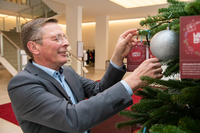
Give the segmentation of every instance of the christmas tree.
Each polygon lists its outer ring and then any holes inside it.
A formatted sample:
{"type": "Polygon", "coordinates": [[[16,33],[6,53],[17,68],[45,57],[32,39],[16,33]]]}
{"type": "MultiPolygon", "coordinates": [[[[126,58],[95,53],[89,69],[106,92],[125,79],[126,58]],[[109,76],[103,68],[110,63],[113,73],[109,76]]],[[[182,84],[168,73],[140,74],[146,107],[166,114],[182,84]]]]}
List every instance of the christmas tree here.
{"type": "MultiPolygon", "coordinates": [[[[141,96],[142,98],[139,103],[135,104],[131,107],[131,111],[124,110],[119,113],[121,116],[130,118],[133,120],[121,122],[116,124],[116,127],[119,129],[126,127],[137,125],[141,125],[143,127],[137,132],[139,133],[199,133],[200,131],[200,79],[175,79],[163,80],[155,79],[148,77],[142,77],[140,79],[150,83],[150,85],[142,88],[135,92],[135,95],[141,96]]],[[[159,14],[156,16],[149,16],[140,22],[140,25],[148,27],[148,30],[139,30],[139,36],[145,36],[147,40],[147,45],[151,45],[150,42],[150,38],[160,31],[165,30],[168,26],[170,30],[180,34],[180,16],[189,16],[200,15],[200,0],[193,1],[188,3],[182,2],[175,0],[168,0],[169,5],[167,8],[163,8],[159,9],[159,14]]],[[[167,65],[167,69],[163,72],[164,76],[172,76],[179,73],[179,57],[168,61],[163,61],[162,63],[167,65]]]]}

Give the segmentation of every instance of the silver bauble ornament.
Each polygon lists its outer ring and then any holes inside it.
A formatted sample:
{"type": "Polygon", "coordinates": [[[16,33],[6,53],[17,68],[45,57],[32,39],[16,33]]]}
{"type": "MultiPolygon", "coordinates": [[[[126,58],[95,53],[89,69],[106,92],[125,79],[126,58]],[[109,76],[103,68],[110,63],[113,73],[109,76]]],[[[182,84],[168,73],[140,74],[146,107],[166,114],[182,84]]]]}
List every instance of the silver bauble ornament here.
{"type": "Polygon", "coordinates": [[[155,34],[151,40],[150,47],[152,54],[157,58],[161,60],[167,61],[173,59],[174,59],[179,56],[179,34],[176,33],[170,30],[164,30],[162,31],[161,31],[155,34]]]}

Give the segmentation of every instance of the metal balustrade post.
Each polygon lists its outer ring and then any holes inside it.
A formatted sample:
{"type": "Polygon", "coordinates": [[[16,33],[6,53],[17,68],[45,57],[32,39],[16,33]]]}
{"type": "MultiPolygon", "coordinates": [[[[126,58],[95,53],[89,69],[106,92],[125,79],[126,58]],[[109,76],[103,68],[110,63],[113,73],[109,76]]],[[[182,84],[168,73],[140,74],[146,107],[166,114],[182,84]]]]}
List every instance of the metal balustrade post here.
{"type": "Polygon", "coordinates": [[[24,50],[20,50],[21,62],[20,66],[21,64],[21,69],[22,71],[25,67],[28,61],[27,55],[24,50]]]}
{"type": "Polygon", "coordinates": [[[75,55],[68,51],[68,53],[72,55],[72,57],[74,57],[76,61],[81,63],[81,76],[86,77],[86,73],[88,73],[89,72],[85,66],[84,68],[84,62],[77,57],[75,55]]]}
{"type": "Polygon", "coordinates": [[[5,32],[5,18],[3,18],[3,29],[5,32]]]}
{"type": "Polygon", "coordinates": [[[18,68],[18,73],[21,69],[21,64],[20,61],[21,63],[20,57],[21,57],[19,48],[17,51],[17,56],[18,68]]]}
{"type": "Polygon", "coordinates": [[[19,18],[18,25],[19,26],[18,29],[20,33],[21,31],[21,23],[20,19],[21,17],[19,15],[18,20],[19,18]]]}
{"type": "Polygon", "coordinates": [[[1,56],[3,57],[4,56],[3,49],[3,36],[1,32],[0,34],[0,44],[1,56]]]}
{"type": "Polygon", "coordinates": [[[20,22],[21,24],[20,19],[20,14],[16,16],[16,32],[21,32],[21,27],[20,24],[21,26],[20,22]]]}

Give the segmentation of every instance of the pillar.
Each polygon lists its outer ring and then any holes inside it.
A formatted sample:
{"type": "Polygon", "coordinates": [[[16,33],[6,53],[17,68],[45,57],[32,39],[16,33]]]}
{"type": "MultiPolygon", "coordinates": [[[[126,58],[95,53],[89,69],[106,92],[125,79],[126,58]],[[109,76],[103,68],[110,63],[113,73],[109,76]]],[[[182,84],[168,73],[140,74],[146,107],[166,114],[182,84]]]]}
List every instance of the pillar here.
{"type": "Polygon", "coordinates": [[[95,39],[95,69],[100,69],[105,70],[106,60],[108,60],[108,50],[109,34],[109,16],[105,15],[107,16],[97,16],[96,18],[96,22],[95,39]]]}
{"type": "MultiPolygon", "coordinates": [[[[82,8],[81,6],[77,6],[73,7],[66,6],[66,33],[69,39],[70,47],[71,45],[72,51],[71,51],[76,57],[77,55],[77,43],[78,41],[82,41],[82,8]]],[[[72,65],[72,67],[80,76],[81,72],[81,63],[73,58],[72,65]]]]}

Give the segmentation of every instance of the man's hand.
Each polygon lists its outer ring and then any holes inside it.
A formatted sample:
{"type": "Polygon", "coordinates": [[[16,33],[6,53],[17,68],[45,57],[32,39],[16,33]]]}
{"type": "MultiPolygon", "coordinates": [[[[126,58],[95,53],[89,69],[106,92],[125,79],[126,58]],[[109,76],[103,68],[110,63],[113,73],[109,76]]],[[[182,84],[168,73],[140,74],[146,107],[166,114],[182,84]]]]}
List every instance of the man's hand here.
{"type": "Polygon", "coordinates": [[[116,45],[114,52],[112,56],[111,61],[117,65],[120,66],[124,63],[123,62],[124,57],[126,57],[129,53],[133,47],[134,46],[136,45],[137,41],[137,39],[132,37],[138,35],[137,31],[136,29],[132,29],[130,30],[125,31],[123,34],[121,34],[116,45]]]}
{"type": "Polygon", "coordinates": [[[138,88],[143,87],[148,85],[148,83],[144,81],[140,80],[140,77],[144,76],[148,76],[150,77],[159,79],[163,77],[161,65],[162,64],[158,61],[160,60],[156,58],[153,58],[146,60],[141,64],[140,65],[137,69],[134,70],[132,74],[125,78],[124,81],[130,86],[133,91],[133,92],[137,90],[138,88]]]}

